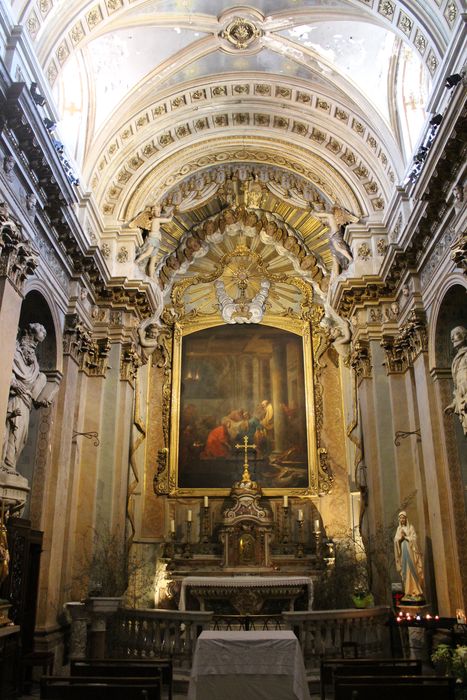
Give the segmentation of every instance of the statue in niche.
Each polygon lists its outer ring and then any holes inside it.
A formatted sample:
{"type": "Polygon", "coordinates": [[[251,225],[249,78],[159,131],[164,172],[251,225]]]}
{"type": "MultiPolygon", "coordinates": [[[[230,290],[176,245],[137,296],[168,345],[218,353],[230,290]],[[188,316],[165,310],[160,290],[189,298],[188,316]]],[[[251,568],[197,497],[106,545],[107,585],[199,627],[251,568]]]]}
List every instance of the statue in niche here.
{"type": "Polygon", "coordinates": [[[458,326],[452,329],[450,336],[453,347],[457,351],[452,363],[451,370],[454,384],[453,401],[444,409],[448,415],[454,413],[458,415],[464,431],[464,435],[467,435],[467,329],[462,326],[458,326]]]}
{"type": "Polygon", "coordinates": [[[37,408],[51,405],[52,398],[51,393],[46,391],[47,377],[40,370],[36,354],[37,345],[46,339],[46,329],[40,323],[30,323],[21,333],[16,345],[16,349],[13,361],[13,374],[10,387],[7,411],[5,438],[3,446],[1,470],[15,474],[18,460],[27,440],[31,408],[33,406],[37,408]]]}
{"type": "Polygon", "coordinates": [[[404,595],[401,601],[403,603],[424,603],[423,587],[424,583],[423,570],[423,559],[418,547],[417,536],[414,528],[409,522],[405,511],[401,511],[398,516],[398,526],[394,538],[394,547],[396,567],[401,576],[404,591],[404,595]]]}
{"type": "Polygon", "coordinates": [[[159,205],[146,209],[130,222],[139,227],[149,231],[149,232],[143,244],[136,255],[135,262],[138,266],[141,262],[145,261],[146,274],[152,278],[156,269],[157,255],[160,247],[161,239],[161,233],[160,228],[161,224],[171,221],[172,216],[166,217],[161,217],[161,207],[159,205]]]}

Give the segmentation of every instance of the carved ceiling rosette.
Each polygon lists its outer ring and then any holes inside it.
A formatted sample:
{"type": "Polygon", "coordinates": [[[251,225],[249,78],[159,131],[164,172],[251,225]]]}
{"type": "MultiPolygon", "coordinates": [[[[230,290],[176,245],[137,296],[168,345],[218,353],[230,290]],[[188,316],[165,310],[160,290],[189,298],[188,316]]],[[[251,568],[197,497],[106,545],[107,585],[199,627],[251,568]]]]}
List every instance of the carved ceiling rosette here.
{"type": "Polygon", "coordinates": [[[228,23],[224,29],[219,32],[219,37],[223,42],[224,48],[229,48],[238,51],[253,48],[258,39],[262,36],[263,32],[251,19],[244,17],[236,16],[228,23]],[[227,46],[224,45],[227,41],[227,46]]]}

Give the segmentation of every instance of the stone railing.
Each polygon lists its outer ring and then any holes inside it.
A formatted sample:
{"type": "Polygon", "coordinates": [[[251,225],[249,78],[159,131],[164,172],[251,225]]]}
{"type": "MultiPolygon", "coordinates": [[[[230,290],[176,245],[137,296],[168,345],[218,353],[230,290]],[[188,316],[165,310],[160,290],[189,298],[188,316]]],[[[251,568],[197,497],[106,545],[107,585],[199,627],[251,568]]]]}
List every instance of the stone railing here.
{"type": "Polygon", "coordinates": [[[311,669],[318,667],[320,656],[325,655],[329,657],[342,655],[342,644],[350,642],[356,645],[359,657],[390,656],[390,632],[388,623],[390,615],[390,608],[381,606],[365,609],[353,609],[301,612],[284,612],[282,616],[288,628],[294,631],[299,640],[304,657],[306,668],[311,669]]]}
{"type": "Polygon", "coordinates": [[[187,612],[163,610],[140,610],[122,609],[116,613],[108,623],[107,634],[107,655],[116,658],[131,658],[172,657],[175,666],[190,668],[197,638],[204,629],[212,629],[213,612],[187,612]]]}
{"type": "Polygon", "coordinates": [[[175,667],[190,668],[196,640],[202,630],[225,629],[292,629],[300,641],[306,667],[311,670],[318,667],[320,655],[340,656],[343,642],[354,642],[357,646],[359,656],[389,655],[389,607],[378,607],[361,610],[356,609],[325,611],[285,612],[280,616],[263,616],[216,616],[213,612],[156,610],[152,609],[121,609],[103,614],[84,604],[73,603],[68,605],[72,617],[70,657],[74,659],[86,656],[124,658],[172,657],[175,667]]]}

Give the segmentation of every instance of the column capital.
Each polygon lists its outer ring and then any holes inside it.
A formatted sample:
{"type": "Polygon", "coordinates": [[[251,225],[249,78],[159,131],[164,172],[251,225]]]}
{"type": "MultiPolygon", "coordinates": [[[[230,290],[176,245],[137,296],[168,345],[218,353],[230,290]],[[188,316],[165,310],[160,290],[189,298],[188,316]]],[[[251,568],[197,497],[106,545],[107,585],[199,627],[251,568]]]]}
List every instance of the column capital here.
{"type": "Polygon", "coordinates": [[[132,386],[137,376],[138,368],[142,365],[142,361],[137,351],[137,345],[133,342],[122,344],[122,348],[120,364],[120,379],[123,381],[128,381],[132,386]]]}
{"type": "Polygon", "coordinates": [[[464,232],[456,239],[451,247],[451,258],[457,266],[463,270],[464,275],[467,275],[467,233],[464,232]]]}
{"type": "Polygon", "coordinates": [[[355,372],[359,382],[365,378],[371,378],[372,374],[371,354],[370,349],[369,342],[364,340],[359,340],[354,343],[349,362],[350,366],[355,372]]]}
{"type": "Polygon", "coordinates": [[[38,265],[39,259],[39,254],[26,239],[21,230],[21,225],[10,214],[7,206],[5,202],[0,202],[0,277],[6,277],[20,294],[22,294],[24,282],[28,276],[33,275],[38,265]]]}
{"type": "Polygon", "coordinates": [[[85,351],[81,357],[80,370],[89,376],[105,377],[108,367],[108,357],[110,352],[111,344],[109,337],[105,337],[96,340],[86,341],[85,351]]]}
{"type": "Polygon", "coordinates": [[[77,364],[82,365],[83,357],[92,343],[92,337],[90,332],[83,324],[78,314],[72,313],[66,315],[63,336],[63,349],[64,355],[69,355],[74,359],[77,364]]]}

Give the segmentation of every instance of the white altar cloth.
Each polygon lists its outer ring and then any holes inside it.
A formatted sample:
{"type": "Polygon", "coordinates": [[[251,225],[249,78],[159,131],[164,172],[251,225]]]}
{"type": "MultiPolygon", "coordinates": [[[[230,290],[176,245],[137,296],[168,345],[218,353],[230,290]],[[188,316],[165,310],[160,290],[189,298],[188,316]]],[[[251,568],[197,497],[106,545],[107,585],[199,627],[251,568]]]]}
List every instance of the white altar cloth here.
{"type": "Polygon", "coordinates": [[[297,639],[292,631],[203,631],[197,640],[190,680],[187,700],[310,700],[302,653],[297,639]]]}
{"type": "Polygon", "coordinates": [[[255,588],[253,587],[282,586],[306,586],[308,593],[308,609],[312,610],[313,594],[313,583],[311,578],[303,576],[291,576],[287,577],[281,576],[260,576],[238,575],[236,576],[213,577],[203,576],[189,576],[184,578],[182,582],[179,605],[179,610],[186,611],[186,592],[189,587],[248,587],[255,588]]]}

